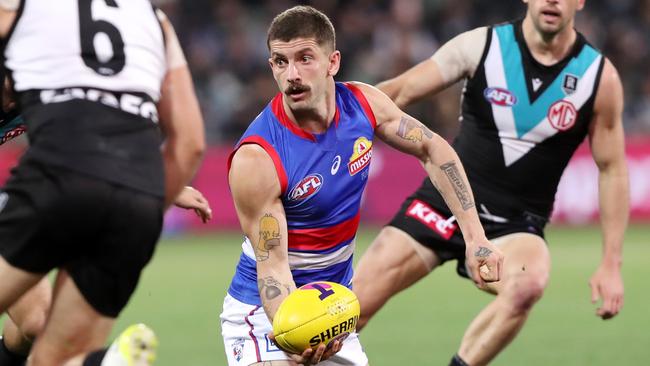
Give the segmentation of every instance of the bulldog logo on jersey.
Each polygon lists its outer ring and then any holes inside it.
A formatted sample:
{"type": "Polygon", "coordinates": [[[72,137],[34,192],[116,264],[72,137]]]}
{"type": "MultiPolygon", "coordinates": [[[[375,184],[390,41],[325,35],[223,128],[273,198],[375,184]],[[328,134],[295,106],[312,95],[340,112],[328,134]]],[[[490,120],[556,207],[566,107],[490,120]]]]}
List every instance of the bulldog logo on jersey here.
{"type": "Polygon", "coordinates": [[[290,192],[288,197],[290,201],[304,201],[314,196],[321,188],[323,184],[323,177],[319,174],[315,173],[307,176],[294,186],[294,187],[290,192]]]}
{"type": "Polygon", "coordinates": [[[350,158],[348,165],[349,174],[353,176],[362,170],[369,165],[372,157],[372,142],[364,137],[360,137],[354,142],[353,152],[350,158]]]}
{"type": "Polygon", "coordinates": [[[574,105],[570,102],[565,100],[560,100],[551,105],[548,111],[547,117],[551,125],[556,129],[560,131],[565,131],[571,128],[575,123],[577,119],[578,114],[576,109],[574,105]]]}

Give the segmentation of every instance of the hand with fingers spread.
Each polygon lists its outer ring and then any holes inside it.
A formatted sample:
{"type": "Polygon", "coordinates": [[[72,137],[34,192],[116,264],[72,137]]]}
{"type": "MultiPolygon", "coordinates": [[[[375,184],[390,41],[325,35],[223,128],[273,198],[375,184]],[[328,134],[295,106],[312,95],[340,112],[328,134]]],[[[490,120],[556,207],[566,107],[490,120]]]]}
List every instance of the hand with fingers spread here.
{"type": "Polygon", "coordinates": [[[201,192],[190,186],[186,186],[177,197],[174,203],[178,207],[186,209],[193,209],[199,218],[206,224],[212,217],[212,211],[208,202],[201,192]]]}
{"type": "Polygon", "coordinates": [[[337,339],[333,340],[327,345],[320,343],[316,349],[308,348],[301,354],[295,354],[283,349],[275,342],[275,338],[272,332],[267,335],[275,345],[286,353],[295,363],[302,365],[314,365],[320,362],[328,359],[341,350],[343,344],[343,340],[337,339]]]}
{"type": "Polygon", "coordinates": [[[596,315],[605,320],[610,319],[617,315],[623,307],[624,299],[624,285],[619,265],[607,264],[601,264],[590,280],[589,284],[591,288],[591,300],[594,304],[602,300],[600,307],[597,308],[596,315]]]}
{"type": "Polygon", "coordinates": [[[466,263],[469,269],[470,274],[473,280],[479,288],[484,288],[486,283],[499,281],[501,278],[501,270],[503,266],[503,255],[500,249],[486,239],[475,243],[468,243],[466,247],[466,263]]]}

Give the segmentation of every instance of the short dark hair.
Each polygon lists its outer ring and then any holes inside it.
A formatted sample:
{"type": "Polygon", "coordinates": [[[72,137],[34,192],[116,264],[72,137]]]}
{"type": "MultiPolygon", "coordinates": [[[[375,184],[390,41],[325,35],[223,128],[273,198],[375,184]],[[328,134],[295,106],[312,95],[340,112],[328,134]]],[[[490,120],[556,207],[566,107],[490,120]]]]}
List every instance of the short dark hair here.
{"type": "Polygon", "coordinates": [[[279,14],[274,18],[267,32],[267,45],[270,50],[270,41],[277,40],[287,42],[297,38],[314,38],[320,46],[327,45],[333,50],[335,49],[336,39],[335,30],[329,18],[322,12],[310,6],[301,6],[303,5],[290,8],[279,14]]]}

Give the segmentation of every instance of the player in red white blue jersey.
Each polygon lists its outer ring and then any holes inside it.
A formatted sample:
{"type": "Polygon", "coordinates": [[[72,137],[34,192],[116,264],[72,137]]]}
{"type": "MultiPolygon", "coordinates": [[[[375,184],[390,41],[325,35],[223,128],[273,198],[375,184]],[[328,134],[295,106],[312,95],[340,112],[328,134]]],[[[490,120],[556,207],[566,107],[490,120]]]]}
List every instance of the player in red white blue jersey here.
{"type": "Polygon", "coordinates": [[[269,335],[273,317],[283,299],[298,286],[314,281],[333,281],[351,287],[354,241],[358,226],[361,197],[367,181],[375,135],[397,149],[418,157],[455,214],[468,243],[469,266],[477,283],[498,280],[502,258],[500,251],[485,239],[465,174],[456,154],[446,141],[403,112],[385,94],[370,86],[359,83],[338,83],[333,80],[340,66],[340,52],[335,49],[335,31],[328,18],[314,8],[299,5],[276,16],[268,30],[269,65],[281,91],[255,119],[236,146],[229,162],[229,181],[240,223],[246,236],[241,257],[224,303],[221,319],[223,337],[229,365],[277,365],[312,364],[324,360],[323,365],[368,365],[368,360],[355,333],[344,341],[335,340],[327,349],[322,343],[316,350],[308,349],[300,355],[288,354],[277,348],[269,335]]]}

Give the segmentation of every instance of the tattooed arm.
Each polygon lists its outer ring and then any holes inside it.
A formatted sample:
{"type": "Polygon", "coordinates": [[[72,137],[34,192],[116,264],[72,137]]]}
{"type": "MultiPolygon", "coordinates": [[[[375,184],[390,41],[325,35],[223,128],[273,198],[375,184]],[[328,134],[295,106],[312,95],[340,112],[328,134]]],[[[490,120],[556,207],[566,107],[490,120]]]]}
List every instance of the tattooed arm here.
{"type": "Polygon", "coordinates": [[[265,311],[271,322],[281,302],[295,287],[288,263],[288,254],[287,227],[285,213],[280,199],[281,191],[280,184],[271,158],[259,145],[248,144],[239,148],[233,158],[229,176],[229,181],[236,209],[242,229],[250,241],[256,255],[258,286],[261,298],[265,311]]]}
{"type": "Polygon", "coordinates": [[[499,250],[487,240],[477,214],[471,189],[462,165],[456,153],[446,141],[415,119],[403,112],[384,94],[376,88],[363,84],[356,84],[364,93],[374,113],[377,123],[375,132],[377,136],[390,145],[399,150],[417,157],[422,163],[432,182],[444,198],[448,206],[456,218],[460,227],[467,246],[467,263],[473,278],[481,287],[485,281],[493,282],[499,279],[501,265],[503,258],[499,250]],[[480,271],[481,266],[486,266],[480,271]]]}

